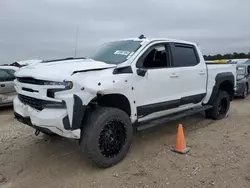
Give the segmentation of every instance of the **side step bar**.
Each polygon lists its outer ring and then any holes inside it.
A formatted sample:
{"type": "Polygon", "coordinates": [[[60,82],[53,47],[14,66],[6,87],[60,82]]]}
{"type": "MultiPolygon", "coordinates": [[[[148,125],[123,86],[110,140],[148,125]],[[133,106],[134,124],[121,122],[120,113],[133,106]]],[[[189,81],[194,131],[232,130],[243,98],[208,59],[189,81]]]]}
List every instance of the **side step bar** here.
{"type": "Polygon", "coordinates": [[[148,121],[138,122],[136,125],[136,130],[139,131],[140,131],[160,125],[164,123],[178,119],[195,114],[209,109],[213,107],[212,105],[207,105],[199,108],[195,108],[188,110],[173,114],[166,116],[161,117],[156,119],[152,119],[148,121]]]}

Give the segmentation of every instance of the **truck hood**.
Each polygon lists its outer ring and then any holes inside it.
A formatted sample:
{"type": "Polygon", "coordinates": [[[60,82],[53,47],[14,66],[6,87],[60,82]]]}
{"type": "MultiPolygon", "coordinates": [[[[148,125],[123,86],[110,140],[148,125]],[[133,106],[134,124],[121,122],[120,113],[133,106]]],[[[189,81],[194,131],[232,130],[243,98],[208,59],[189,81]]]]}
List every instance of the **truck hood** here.
{"type": "Polygon", "coordinates": [[[92,59],[82,59],[80,60],[71,60],[63,61],[45,62],[21,68],[15,74],[16,77],[32,77],[38,79],[52,80],[57,81],[61,81],[68,78],[74,74],[78,72],[84,72],[93,70],[100,70],[115,67],[117,66],[114,64],[108,64],[103,62],[91,60],[92,59]]]}

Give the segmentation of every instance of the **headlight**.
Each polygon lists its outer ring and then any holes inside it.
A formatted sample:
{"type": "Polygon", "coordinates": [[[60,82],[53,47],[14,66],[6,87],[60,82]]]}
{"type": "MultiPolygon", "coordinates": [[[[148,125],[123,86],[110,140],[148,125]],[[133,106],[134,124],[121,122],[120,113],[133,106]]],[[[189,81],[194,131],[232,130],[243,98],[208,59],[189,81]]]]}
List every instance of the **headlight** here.
{"type": "Polygon", "coordinates": [[[55,85],[59,86],[57,85],[64,86],[65,86],[65,89],[72,89],[73,87],[73,82],[69,81],[59,82],[50,81],[46,81],[45,80],[44,85],[55,85]]]}
{"type": "Polygon", "coordinates": [[[244,77],[244,75],[237,75],[237,80],[243,79],[244,77]]]}
{"type": "Polygon", "coordinates": [[[73,87],[73,82],[69,81],[65,81],[64,84],[66,89],[72,89],[73,87]]]}
{"type": "Polygon", "coordinates": [[[65,88],[61,88],[49,89],[47,91],[47,96],[53,98],[55,97],[55,93],[58,92],[68,90],[73,88],[73,82],[69,81],[59,82],[53,82],[47,81],[43,84],[46,85],[53,85],[57,86],[55,85],[65,86],[65,88]]]}

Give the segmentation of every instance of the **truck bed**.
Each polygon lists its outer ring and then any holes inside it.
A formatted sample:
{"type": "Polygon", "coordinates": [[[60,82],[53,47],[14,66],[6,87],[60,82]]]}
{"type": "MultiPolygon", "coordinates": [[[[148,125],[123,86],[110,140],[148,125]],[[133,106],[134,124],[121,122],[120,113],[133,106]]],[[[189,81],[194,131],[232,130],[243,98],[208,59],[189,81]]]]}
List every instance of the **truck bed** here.
{"type": "Polygon", "coordinates": [[[207,63],[207,73],[208,71],[207,77],[208,75],[207,84],[207,93],[206,97],[204,101],[205,103],[208,102],[208,101],[210,97],[214,86],[216,81],[216,77],[219,73],[223,73],[226,74],[227,72],[231,74],[232,73],[233,73],[235,81],[234,83],[235,83],[234,87],[236,87],[236,64],[232,64],[218,63],[207,63]]]}

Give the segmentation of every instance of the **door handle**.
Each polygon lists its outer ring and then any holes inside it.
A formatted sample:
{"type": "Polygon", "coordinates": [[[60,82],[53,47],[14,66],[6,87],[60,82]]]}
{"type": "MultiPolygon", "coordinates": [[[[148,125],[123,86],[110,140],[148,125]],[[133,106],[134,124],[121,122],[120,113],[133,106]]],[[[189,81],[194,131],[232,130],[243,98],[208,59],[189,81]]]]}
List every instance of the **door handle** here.
{"type": "Polygon", "coordinates": [[[205,71],[201,71],[200,70],[199,75],[205,75],[205,71]]]}
{"type": "Polygon", "coordinates": [[[179,76],[179,75],[175,73],[171,73],[173,74],[169,77],[174,78],[180,77],[179,76]]]}
{"type": "Polygon", "coordinates": [[[5,87],[5,84],[1,84],[0,87],[5,87]]]}

